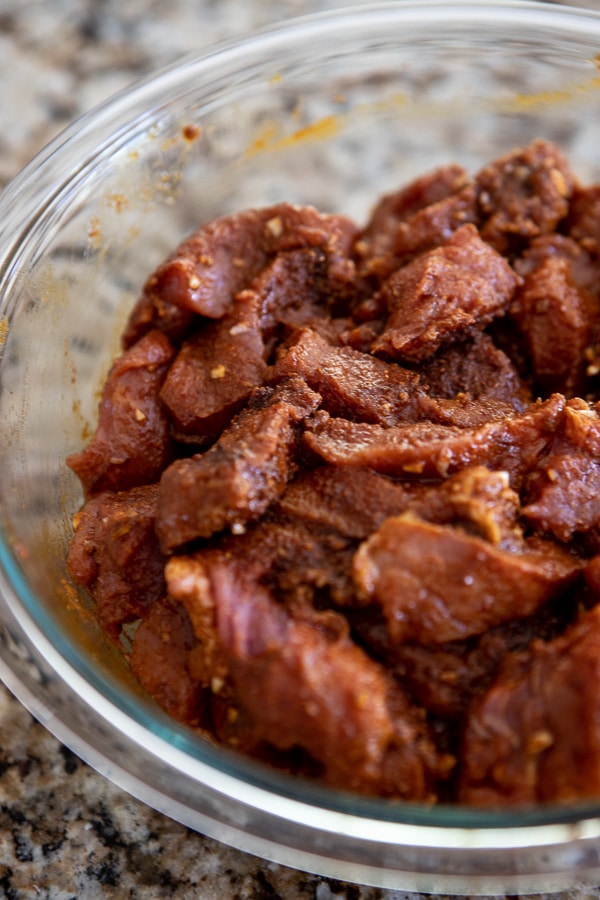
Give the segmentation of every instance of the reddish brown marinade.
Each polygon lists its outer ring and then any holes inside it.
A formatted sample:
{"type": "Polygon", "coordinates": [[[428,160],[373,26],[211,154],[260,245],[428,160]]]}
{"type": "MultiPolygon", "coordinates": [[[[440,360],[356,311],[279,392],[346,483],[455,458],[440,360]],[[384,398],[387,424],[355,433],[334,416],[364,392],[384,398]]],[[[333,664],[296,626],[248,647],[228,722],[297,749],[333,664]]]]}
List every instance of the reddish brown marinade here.
{"type": "Polygon", "coordinates": [[[91,594],[105,632],[121,645],[141,685],[172,717],[219,742],[292,773],[351,791],[418,802],[505,806],[600,799],[600,187],[580,185],[557,147],[541,140],[507,154],[471,176],[454,164],[435,170],[381,199],[363,228],[344,217],[286,203],[224,217],[199,228],[148,278],[123,334],[123,349],[104,385],[96,433],[87,446],[67,459],[86,491],[67,559],[73,578],[91,594]]]}

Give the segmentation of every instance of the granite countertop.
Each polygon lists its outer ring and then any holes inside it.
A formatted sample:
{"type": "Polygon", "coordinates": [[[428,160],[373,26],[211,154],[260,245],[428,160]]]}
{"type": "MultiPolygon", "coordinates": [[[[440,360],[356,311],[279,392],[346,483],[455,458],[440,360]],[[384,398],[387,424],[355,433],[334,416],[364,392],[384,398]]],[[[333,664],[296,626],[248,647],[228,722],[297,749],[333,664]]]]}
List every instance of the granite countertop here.
{"type": "MultiPolygon", "coordinates": [[[[406,900],[406,893],[357,886],[299,872],[262,861],[222,845],[171,820],[136,801],[89,768],[48,733],[4,688],[0,686],[0,894],[8,900],[94,898],[203,898],[209,900],[280,898],[287,900],[406,900]]],[[[0,0],[0,188],[69,121],[148,71],[210,43],[277,20],[339,5],[325,0],[124,0],[0,0]]],[[[562,900],[589,900],[600,897],[600,889],[568,892],[562,900]]]]}

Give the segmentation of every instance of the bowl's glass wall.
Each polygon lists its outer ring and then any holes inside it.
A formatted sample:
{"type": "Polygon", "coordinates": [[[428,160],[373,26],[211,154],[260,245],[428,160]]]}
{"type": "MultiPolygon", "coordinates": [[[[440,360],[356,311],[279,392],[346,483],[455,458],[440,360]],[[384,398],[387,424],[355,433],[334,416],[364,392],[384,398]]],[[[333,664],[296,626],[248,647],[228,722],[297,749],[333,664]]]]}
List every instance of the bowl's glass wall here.
{"type": "Polygon", "coordinates": [[[104,641],[64,566],[72,515],[82,501],[79,486],[63,461],[91,435],[101,382],[119,346],[119,332],[147,274],[186,235],[200,223],[227,212],[286,199],[364,218],[378,195],[439,164],[458,161],[472,171],[499,154],[539,136],[558,142],[583,181],[600,180],[600,18],[525,4],[494,5],[407,3],[315,20],[185,64],[84,119],[21,176],[0,200],[0,387],[4,616],[2,656],[25,700],[57,732],[106,771],[106,754],[114,761],[113,776],[173,815],[251,850],[349,878],[422,889],[490,892],[507,887],[557,886],[559,873],[581,868],[592,878],[600,870],[595,821],[577,832],[583,840],[548,854],[503,850],[490,855],[489,846],[567,840],[566,829],[513,838],[491,831],[483,864],[475,838],[453,828],[420,836],[420,826],[528,825],[562,818],[544,813],[525,819],[479,817],[464,811],[417,811],[342,798],[286,784],[220,754],[171,725],[139,696],[117,654],[104,641]],[[317,828],[286,824],[283,809],[276,828],[269,810],[248,811],[242,799],[228,807],[229,782],[219,787],[226,799],[208,801],[203,772],[195,763],[213,765],[224,773],[307,801],[306,823],[319,804],[340,812],[338,836],[333,823],[317,828]],[[374,832],[370,844],[362,839],[377,817],[393,823],[412,822],[413,832],[374,832]],[[99,705],[108,700],[104,718],[92,724],[86,704],[99,705]],[[80,705],[68,692],[86,696],[80,705]],[[408,843],[431,845],[408,851],[408,843]],[[136,753],[128,767],[122,755],[136,753]],[[188,769],[179,781],[173,770],[188,769]],[[222,819],[221,831],[210,823],[222,819]]]}

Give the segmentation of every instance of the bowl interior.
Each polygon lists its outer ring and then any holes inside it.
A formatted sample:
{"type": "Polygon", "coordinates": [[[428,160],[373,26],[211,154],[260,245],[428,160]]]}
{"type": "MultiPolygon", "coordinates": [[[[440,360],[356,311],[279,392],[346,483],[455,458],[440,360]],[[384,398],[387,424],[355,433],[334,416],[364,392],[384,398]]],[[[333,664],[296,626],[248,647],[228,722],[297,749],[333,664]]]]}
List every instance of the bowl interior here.
{"type": "MultiPolygon", "coordinates": [[[[202,223],[227,212],[286,200],[349,214],[362,222],[378,197],[439,164],[458,162],[471,171],[506,151],[540,136],[558,143],[583,182],[600,181],[600,17],[523,3],[495,5],[409,3],[387,5],[309,20],[185,62],[124,95],[77,123],[15,181],[0,200],[0,264],[1,494],[5,594],[16,621],[35,626],[38,652],[76,674],[132,721],[192,757],[282,790],[282,782],[235,762],[168,722],[138,691],[120,657],[100,633],[86,600],[70,581],[64,564],[73,515],[83,500],[76,480],[65,465],[65,457],[88,440],[94,426],[100,386],[119,345],[120,331],[147,275],[185,235],[202,223]]],[[[523,825],[522,817],[482,815],[463,810],[418,811],[291,788],[302,799],[389,820],[457,825],[523,825]]],[[[544,811],[531,815],[532,824],[579,817],[578,813],[544,811]]],[[[46,717],[60,731],[60,711],[46,717]]]]}

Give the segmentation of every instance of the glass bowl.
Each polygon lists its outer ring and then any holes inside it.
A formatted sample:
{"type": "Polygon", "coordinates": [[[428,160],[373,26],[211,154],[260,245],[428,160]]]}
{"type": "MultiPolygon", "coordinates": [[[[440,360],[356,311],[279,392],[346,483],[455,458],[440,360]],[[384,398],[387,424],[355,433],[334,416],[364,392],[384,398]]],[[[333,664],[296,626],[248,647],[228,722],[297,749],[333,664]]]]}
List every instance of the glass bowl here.
{"type": "Polygon", "coordinates": [[[364,218],[377,197],[438,164],[456,161],[472,171],[502,153],[540,136],[558,143],[583,182],[600,181],[600,14],[526,2],[480,3],[409,2],[369,6],[303,19],[184,61],[120,95],[71,126],[16,178],[0,198],[0,424],[1,431],[0,676],[35,716],[85,760],[138,798],[193,828],[264,858],[348,881],[427,892],[484,894],[550,891],[600,880],[600,806],[498,813],[446,807],[427,808],[352,796],[288,777],[219,749],[169,720],[140,692],[119,655],[102,635],[85,600],[71,582],[64,566],[72,518],[82,499],[78,482],[65,465],[65,456],[83,445],[94,426],[99,388],[118,347],[120,331],[147,275],[199,223],[234,210],[287,200],[364,218]]]}

